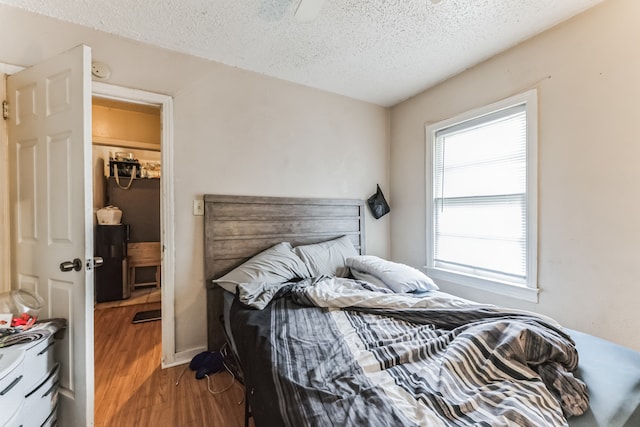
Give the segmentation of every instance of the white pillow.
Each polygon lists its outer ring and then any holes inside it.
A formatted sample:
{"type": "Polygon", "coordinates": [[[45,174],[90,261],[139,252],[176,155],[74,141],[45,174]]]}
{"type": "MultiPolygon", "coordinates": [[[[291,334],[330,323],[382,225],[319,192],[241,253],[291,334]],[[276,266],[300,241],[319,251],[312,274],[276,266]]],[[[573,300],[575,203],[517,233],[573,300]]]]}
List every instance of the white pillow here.
{"type": "MultiPolygon", "coordinates": [[[[433,280],[420,271],[407,265],[393,262],[374,256],[367,255],[347,258],[346,262],[347,266],[351,268],[351,272],[354,277],[361,280],[366,280],[367,275],[371,275],[378,279],[389,289],[397,293],[420,292],[439,289],[433,280]],[[360,273],[366,273],[362,276],[360,273]],[[362,279],[357,276],[361,275],[362,279]]],[[[379,282],[374,284],[379,286],[379,282]]]]}
{"type": "Polygon", "coordinates": [[[346,258],[358,256],[358,252],[348,236],[341,236],[343,237],[315,244],[296,246],[293,251],[303,260],[313,278],[321,275],[341,277],[349,277],[349,269],[346,265],[346,258]]]}
{"type": "Polygon", "coordinates": [[[268,284],[283,283],[289,281],[294,278],[305,278],[310,277],[307,268],[303,262],[292,250],[291,244],[287,242],[282,242],[256,255],[231,271],[225,275],[212,281],[228,291],[235,294],[236,288],[240,283],[255,283],[268,284]]]}

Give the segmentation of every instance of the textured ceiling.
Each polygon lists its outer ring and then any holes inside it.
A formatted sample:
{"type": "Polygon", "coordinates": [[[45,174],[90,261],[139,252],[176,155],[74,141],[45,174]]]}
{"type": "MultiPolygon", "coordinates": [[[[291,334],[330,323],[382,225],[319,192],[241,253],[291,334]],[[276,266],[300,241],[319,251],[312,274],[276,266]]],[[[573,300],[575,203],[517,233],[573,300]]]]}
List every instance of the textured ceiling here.
{"type": "Polygon", "coordinates": [[[393,105],[518,43],[602,1],[598,0],[325,0],[317,18],[310,22],[298,22],[293,16],[300,0],[0,0],[5,4],[131,39],[369,102],[385,106],[393,105]]]}

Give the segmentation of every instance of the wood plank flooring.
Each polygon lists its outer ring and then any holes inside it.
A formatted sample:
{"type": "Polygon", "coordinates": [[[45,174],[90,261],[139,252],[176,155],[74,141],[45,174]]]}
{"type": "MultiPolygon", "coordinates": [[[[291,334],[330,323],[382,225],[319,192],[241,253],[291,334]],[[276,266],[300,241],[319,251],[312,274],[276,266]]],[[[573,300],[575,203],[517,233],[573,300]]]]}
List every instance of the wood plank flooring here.
{"type": "Polygon", "coordinates": [[[105,308],[122,307],[130,305],[134,305],[161,301],[161,288],[150,288],[146,288],[136,289],[132,291],[130,297],[126,299],[120,300],[97,303],[94,307],[95,310],[100,310],[105,308]]]}
{"type": "MultiPolygon", "coordinates": [[[[239,404],[244,394],[243,386],[238,383],[224,393],[213,395],[208,392],[206,379],[196,380],[193,371],[187,368],[176,387],[176,382],[185,365],[162,370],[160,365],[161,353],[161,321],[132,324],[131,320],[137,312],[160,308],[160,302],[110,308],[95,311],[95,427],[143,427],[222,426],[244,426],[244,403],[239,404]]],[[[231,375],[222,372],[211,379],[211,388],[218,391],[224,388],[231,382],[231,375]]]]}

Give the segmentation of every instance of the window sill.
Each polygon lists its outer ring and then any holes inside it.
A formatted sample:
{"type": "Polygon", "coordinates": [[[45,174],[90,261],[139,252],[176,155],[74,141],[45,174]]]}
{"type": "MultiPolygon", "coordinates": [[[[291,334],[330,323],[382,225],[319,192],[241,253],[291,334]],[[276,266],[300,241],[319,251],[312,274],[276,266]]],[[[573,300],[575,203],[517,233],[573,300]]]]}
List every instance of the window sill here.
{"type": "Polygon", "coordinates": [[[476,289],[531,302],[538,303],[538,299],[539,289],[494,280],[490,280],[447,270],[425,267],[426,274],[434,280],[442,280],[456,285],[460,285],[476,289]]]}

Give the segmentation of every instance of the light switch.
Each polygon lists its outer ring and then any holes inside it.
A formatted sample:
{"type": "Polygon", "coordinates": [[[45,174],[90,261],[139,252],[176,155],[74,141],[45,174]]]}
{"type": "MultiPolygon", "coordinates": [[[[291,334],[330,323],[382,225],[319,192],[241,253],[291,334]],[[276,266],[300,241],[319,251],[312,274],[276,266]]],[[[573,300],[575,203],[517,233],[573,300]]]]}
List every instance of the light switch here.
{"type": "Polygon", "coordinates": [[[196,216],[203,216],[204,214],[204,200],[200,199],[195,199],[193,202],[193,215],[196,216]]]}

